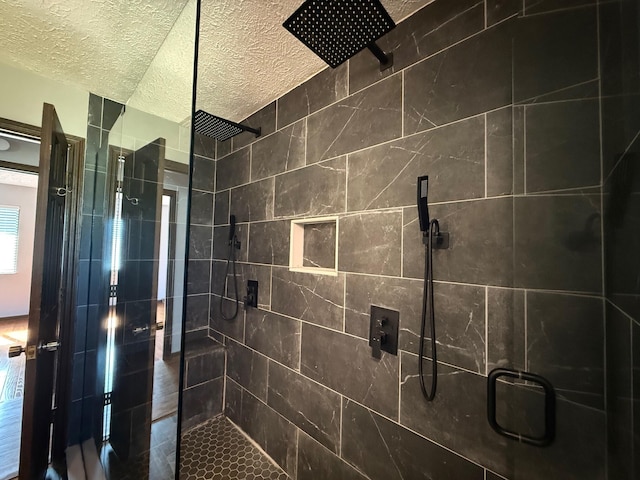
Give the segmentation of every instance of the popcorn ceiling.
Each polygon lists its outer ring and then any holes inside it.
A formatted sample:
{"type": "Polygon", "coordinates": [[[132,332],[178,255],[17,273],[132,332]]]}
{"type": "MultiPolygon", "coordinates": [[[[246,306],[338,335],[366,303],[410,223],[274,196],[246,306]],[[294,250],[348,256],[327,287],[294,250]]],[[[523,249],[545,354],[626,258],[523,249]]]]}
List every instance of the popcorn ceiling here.
{"type": "MultiPolygon", "coordinates": [[[[178,122],[188,117],[190,111],[195,12],[195,0],[3,0],[0,4],[0,61],[85,90],[178,122]]],[[[301,4],[302,0],[202,0],[197,107],[234,121],[240,121],[324,69],[327,65],[282,27],[282,23],[301,4]]],[[[382,0],[396,24],[432,0],[382,0]]]]}

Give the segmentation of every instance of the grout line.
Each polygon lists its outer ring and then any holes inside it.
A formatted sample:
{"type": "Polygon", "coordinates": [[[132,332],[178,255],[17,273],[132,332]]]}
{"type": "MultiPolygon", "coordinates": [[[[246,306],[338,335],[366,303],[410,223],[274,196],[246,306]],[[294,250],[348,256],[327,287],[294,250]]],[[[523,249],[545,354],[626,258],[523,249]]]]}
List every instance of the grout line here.
{"type": "Polygon", "coordinates": [[[488,198],[488,190],[487,186],[488,182],[488,116],[486,112],[484,115],[484,198],[488,198]]]}
{"type": "MultiPolygon", "coordinates": [[[[486,113],[491,113],[503,109],[510,104],[504,104],[483,113],[476,114],[449,122],[434,126],[430,128],[399,137],[394,138],[378,143],[374,144],[355,150],[346,152],[350,154],[362,152],[367,150],[396,142],[404,138],[409,138],[421,135],[454,125],[466,121],[481,117],[486,113]]],[[[313,165],[337,159],[344,156],[347,153],[343,153],[309,164],[306,162],[307,156],[307,146],[308,130],[305,139],[305,165],[272,175],[273,176],[281,175],[298,170],[313,165]]],[[[227,159],[230,154],[219,160],[227,159]]],[[[245,185],[246,184],[234,185],[234,187],[245,185]]],[[[305,116],[305,120],[309,119],[305,116]]]]}
{"type": "Polygon", "coordinates": [[[632,317],[627,312],[622,309],[615,303],[609,299],[605,298],[606,301],[620,313],[631,321],[640,328],[640,322],[632,317]]]}
{"type": "Polygon", "coordinates": [[[484,9],[483,13],[484,17],[484,29],[486,30],[488,27],[488,14],[487,10],[488,10],[487,4],[487,0],[484,0],[484,9]]]}
{"type": "Polygon", "coordinates": [[[342,308],[343,312],[343,330],[342,328],[343,333],[346,333],[346,309],[347,311],[346,304],[346,293],[347,275],[343,273],[343,304],[342,308]]]}
{"type": "Polygon", "coordinates": [[[296,463],[295,468],[293,472],[294,476],[294,480],[297,479],[298,470],[299,456],[299,441],[301,429],[295,425],[296,429],[296,463]]]}
{"type": "Polygon", "coordinates": [[[524,312],[524,368],[527,372],[529,370],[528,359],[528,350],[529,346],[528,341],[528,292],[525,288],[523,296],[524,312]]]}
{"type": "MultiPolygon", "coordinates": [[[[228,357],[227,352],[225,347],[224,356],[224,365],[223,384],[223,388],[222,411],[224,415],[226,408],[227,385],[227,375],[228,357]]],[[[224,336],[223,338],[223,343],[224,341],[224,336]]]]}
{"type": "Polygon", "coordinates": [[[523,128],[522,126],[523,149],[523,192],[525,196],[527,193],[527,124],[526,120],[527,116],[527,107],[523,105],[522,114],[522,120],[523,128]]]}
{"type": "Polygon", "coordinates": [[[269,309],[271,312],[273,300],[272,302],[273,294],[273,267],[271,264],[269,274],[270,289],[269,294],[269,301],[268,306],[269,304],[269,309]]]}
{"type": "MultiPolygon", "coordinates": [[[[453,454],[457,457],[461,458],[483,469],[484,467],[472,459],[465,457],[460,453],[448,447],[433,440],[403,424],[400,424],[398,421],[378,412],[355,400],[327,387],[324,385],[308,377],[304,377],[307,379],[322,386],[326,389],[332,391],[342,397],[340,398],[347,398],[349,402],[353,403],[366,410],[394,424],[447,451],[453,454]]],[[[242,391],[243,395],[246,393],[252,396],[253,398],[269,408],[274,413],[296,428],[299,429],[295,424],[268,405],[261,399],[257,397],[250,391],[230,378],[242,391]]]]}
{"type": "MultiPolygon", "coordinates": [[[[586,100],[594,100],[598,98],[596,97],[569,98],[554,100],[543,100],[538,102],[536,100],[550,96],[562,92],[566,92],[581,86],[587,85],[591,83],[599,81],[599,76],[564,87],[534,96],[519,100],[516,105],[519,106],[531,106],[552,104],[576,102],[582,102],[586,100]]],[[[513,77],[512,79],[512,86],[513,84],[513,77]]]]}
{"type": "Polygon", "coordinates": [[[272,206],[272,217],[275,218],[275,207],[276,191],[275,176],[272,183],[273,185],[272,206]]]}
{"type": "Polygon", "coordinates": [[[400,277],[404,277],[404,209],[402,209],[401,212],[401,225],[400,234],[401,238],[400,247],[401,252],[400,261],[400,277]]]}
{"type": "Polygon", "coordinates": [[[398,418],[398,423],[402,420],[401,412],[401,408],[402,404],[401,402],[402,394],[401,396],[402,384],[402,352],[400,349],[398,352],[398,418]]]}
{"type": "MultiPolygon", "coordinates": [[[[268,360],[277,364],[291,371],[296,374],[303,376],[307,380],[317,385],[323,389],[344,397],[351,402],[355,403],[373,412],[382,417],[395,423],[412,432],[417,433],[409,427],[401,423],[397,420],[387,416],[363,404],[359,401],[355,400],[340,392],[308,376],[300,371],[298,371],[274,359],[255,349],[236,340],[231,337],[226,337],[230,340],[261,356],[268,360]]],[[[482,378],[487,378],[483,375],[449,363],[438,361],[439,365],[447,366],[460,372],[478,376],[482,378]]],[[[604,410],[574,402],[563,397],[561,400],[573,405],[577,405],[590,411],[594,411],[602,414],[604,410]]],[[[401,353],[417,358],[418,354],[402,350],[401,353]]],[[[253,393],[247,390],[253,397],[258,398],[253,393]]],[[[218,334],[223,335],[222,333],[214,329],[218,334]]],[[[264,400],[260,399],[259,400],[264,403],[264,400]]],[[[421,434],[417,434],[426,438],[421,434]]],[[[229,378],[233,381],[233,378],[229,378]]]]}
{"type": "Polygon", "coordinates": [[[270,357],[267,356],[267,366],[266,379],[265,398],[265,402],[268,406],[269,392],[269,388],[270,366],[271,362],[269,360],[270,357]]]}
{"type": "MultiPolygon", "coordinates": [[[[302,359],[302,335],[303,325],[302,320],[298,319],[298,323],[299,322],[296,326],[299,330],[298,355],[297,369],[293,369],[301,373],[302,359]]],[[[292,317],[290,318],[294,318],[296,317],[292,317]]]]}
{"type": "Polygon", "coordinates": [[[589,3],[587,4],[574,6],[572,7],[559,8],[551,10],[546,10],[541,12],[535,13],[530,13],[525,16],[527,17],[537,17],[545,15],[555,14],[564,12],[573,11],[592,8],[597,5],[593,3],[589,3]]]}
{"type": "MultiPolygon", "coordinates": [[[[350,58],[347,62],[346,71],[346,95],[343,99],[337,100],[340,101],[344,99],[344,98],[348,98],[351,94],[350,89],[350,64],[351,60],[350,58]]],[[[312,115],[310,111],[308,115],[312,115]]]]}
{"type": "MultiPolygon", "coordinates": [[[[583,192],[582,190],[587,189],[598,188],[598,186],[587,186],[561,190],[548,191],[523,194],[499,195],[484,197],[467,198],[463,199],[438,202],[433,202],[429,205],[453,205],[481,201],[520,198],[525,198],[529,199],[536,198],[557,197],[560,193],[564,196],[578,196],[582,198],[589,195],[594,196],[600,194],[597,192],[583,192]]],[[[409,208],[414,206],[414,204],[410,204],[366,210],[361,210],[326,212],[321,216],[333,216],[338,215],[342,217],[346,217],[362,215],[372,215],[381,213],[396,212],[404,208],[409,208]]],[[[263,223],[294,220],[304,218],[311,214],[304,213],[305,214],[276,216],[272,219],[268,220],[254,220],[250,223],[263,223]]],[[[225,226],[225,224],[212,225],[217,228],[225,226]]],[[[198,225],[213,226],[204,224],[191,223],[191,225],[198,225]]],[[[250,222],[238,222],[238,224],[247,224],[250,222]]],[[[237,188],[251,184],[245,184],[233,188],[237,188]]]]}
{"type": "MultiPolygon", "coordinates": [[[[349,172],[349,163],[350,155],[352,154],[346,154],[345,163],[345,203],[344,207],[346,213],[348,210],[348,194],[349,172]]],[[[336,255],[337,257],[338,253],[336,250],[336,255]]]]}
{"type": "Polygon", "coordinates": [[[309,131],[308,120],[308,116],[304,118],[305,135],[304,142],[304,159],[303,166],[298,168],[294,169],[287,170],[287,172],[295,171],[295,170],[304,168],[308,165],[307,160],[308,143],[309,131]]]}
{"type": "Polygon", "coordinates": [[[404,138],[405,134],[405,68],[401,72],[401,138],[404,138]]]}
{"type": "MultiPolygon", "coordinates": [[[[519,287],[496,285],[479,284],[460,282],[445,280],[434,280],[436,284],[458,285],[463,286],[478,287],[482,288],[486,287],[494,289],[517,291],[522,291],[527,290],[534,293],[544,293],[582,297],[602,299],[602,295],[596,292],[587,292],[564,290],[543,289],[527,287],[519,287]]],[[[341,274],[388,279],[404,280],[410,282],[423,282],[419,277],[402,277],[390,275],[383,275],[371,273],[367,273],[346,271],[340,271],[337,273],[341,274]]],[[[259,266],[273,267],[278,269],[289,269],[288,265],[276,265],[253,262],[246,262],[238,261],[239,264],[249,264],[259,266]]],[[[224,262],[224,259],[214,259],[214,261],[220,262],[224,262]]]]}
{"type": "Polygon", "coordinates": [[[602,185],[604,186],[604,185],[609,179],[612,175],[618,166],[626,156],[631,148],[635,143],[636,141],[640,136],[640,129],[633,139],[625,149],[623,154],[619,157],[614,166],[608,174],[602,185]]]}
{"type": "Polygon", "coordinates": [[[341,459],[343,456],[342,452],[343,438],[343,421],[344,417],[343,413],[344,403],[344,397],[341,393],[340,396],[340,411],[339,432],[339,436],[338,455],[341,459]]]}
{"type": "Polygon", "coordinates": [[[485,358],[485,375],[488,375],[489,357],[488,359],[489,351],[489,299],[488,301],[489,295],[489,288],[487,285],[485,288],[485,350],[484,354],[485,358]]]}

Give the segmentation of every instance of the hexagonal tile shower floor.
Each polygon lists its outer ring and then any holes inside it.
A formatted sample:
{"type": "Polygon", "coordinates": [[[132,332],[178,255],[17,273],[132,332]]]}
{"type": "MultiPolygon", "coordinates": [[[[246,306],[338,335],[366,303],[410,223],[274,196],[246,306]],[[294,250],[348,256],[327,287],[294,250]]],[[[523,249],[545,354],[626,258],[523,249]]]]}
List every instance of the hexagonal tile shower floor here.
{"type": "Polygon", "coordinates": [[[180,476],[181,480],[249,480],[253,479],[284,480],[289,480],[287,474],[278,467],[263,453],[255,446],[224,416],[219,416],[190,430],[184,434],[181,447],[182,452],[181,459],[180,476]]]}

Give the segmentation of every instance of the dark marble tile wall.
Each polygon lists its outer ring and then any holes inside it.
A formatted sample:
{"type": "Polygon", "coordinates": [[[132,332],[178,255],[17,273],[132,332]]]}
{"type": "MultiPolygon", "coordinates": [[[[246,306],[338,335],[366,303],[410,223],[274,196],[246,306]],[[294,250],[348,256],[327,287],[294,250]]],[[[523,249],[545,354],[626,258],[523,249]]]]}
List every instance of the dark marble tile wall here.
{"type": "Polygon", "coordinates": [[[602,126],[604,193],[603,229],[605,237],[606,345],[607,413],[609,421],[607,427],[607,442],[609,478],[628,480],[640,476],[640,362],[640,335],[640,273],[640,159],[640,49],[638,41],[640,37],[640,8],[635,1],[620,0],[600,4],[600,49],[602,69],[602,126]]]}
{"type": "MultiPolygon", "coordinates": [[[[598,23],[613,9],[608,2],[576,1],[436,0],[403,22],[379,44],[395,54],[395,68],[381,73],[370,52],[362,52],[338,69],[324,71],[247,119],[264,129],[261,138],[245,136],[217,146],[217,176],[212,209],[214,230],[210,290],[209,331],[228,346],[225,413],[260,444],[293,478],[570,479],[606,479],[606,389],[611,389],[605,364],[620,333],[610,338],[606,332],[603,269],[601,150],[608,148],[601,131],[598,23]],[[548,377],[558,391],[558,427],[556,443],[546,449],[522,445],[495,434],[486,422],[486,375],[497,366],[528,370],[548,377]],[[434,252],[435,297],[440,379],[436,401],[429,404],[421,396],[417,372],[424,253],[415,208],[416,176],[429,174],[431,213],[451,235],[450,250],[434,252]],[[288,271],[291,219],[337,215],[338,272],[336,277],[288,271]],[[240,293],[248,279],[260,280],[260,309],[242,311],[232,322],[217,314],[221,291],[227,293],[222,308],[231,309],[231,277],[224,274],[229,214],[238,215],[240,293]],[[369,313],[372,303],[400,311],[399,355],[373,359],[368,344],[369,313]]],[[[499,412],[508,424],[533,432],[541,423],[540,393],[530,386],[506,383],[500,387],[499,412]]],[[[329,264],[335,239],[331,231],[311,231],[307,241],[309,264],[329,264]]]]}
{"type": "Polygon", "coordinates": [[[108,280],[103,269],[103,248],[105,236],[108,232],[105,220],[105,198],[107,179],[109,132],[122,111],[123,105],[90,93],[88,107],[87,132],[82,197],[82,209],[80,216],[79,250],[76,299],[76,312],[74,321],[73,360],[69,368],[73,372],[71,389],[72,393],[68,431],[68,441],[70,445],[80,443],[91,437],[101,438],[102,422],[102,387],[104,383],[104,365],[99,360],[104,353],[106,335],[103,327],[106,314],[106,291],[104,286],[108,280]]]}
{"type": "Polygon", "coordinates": [[[184,381],[182,392],[183,407],[182,412],[182,430],[185,431],[222,412],[223,406],[225,362],[225,347],[215,340],[205,335],[199,335],[195,332],[190,332],[187,336],[185,344],[184,381]]]}
{"type": "MultiPolygon", "coordinates": [[[[182,387],[182,428],[183,432],[222,412],[223,406],[225,366],[227,351],[218,338],[210,334],[210,314],[219,306],[211,303],[210,291],[221,293],[224,286],[224,266],[213,268],[216,264],[225,265],[215,258],[227,258],[221,253],[224,231],[214,227],[214,203],[218,220],[215,224],[228,223],[228,190],[225,198],[215,195],[217,181],[219,185],[223,178],[232,178],[244,170],[237,165],[244,165],[243,161],[249,161],[248,150],[243,150],[228,157],[227,163],[215,161],[219,145],[211,138],[197,134],[194,139],[193,174],[191,197],[191,207],[187,279],[186,312],[184,327],[185,342],[184,347],[184,383],[182,387]]],[[[237,212],[246,221],[257,216],[248,205],[244,213],[237,212]]],[[[249,201],[246,191],[240,198],[244,201],[249,201]]]]}

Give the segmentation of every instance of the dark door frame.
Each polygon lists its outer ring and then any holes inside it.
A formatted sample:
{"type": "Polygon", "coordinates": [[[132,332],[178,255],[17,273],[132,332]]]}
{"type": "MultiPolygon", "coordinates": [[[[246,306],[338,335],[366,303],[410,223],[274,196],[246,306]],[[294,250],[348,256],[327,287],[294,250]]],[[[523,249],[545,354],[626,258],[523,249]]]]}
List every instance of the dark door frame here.
{"type": "MultiPolygon", "coordinates": [[[[55,398],[55,412],[53,427],[51,450],[51,459],[54,467],[64,468],[65,451],[67,446],[69,409],[71,396],[71,372],[68,366],[72,364],[73,356],[72,340],[74,334],[75,300],[79,249],[79,214],[82,210],[83,175],[85,155],[85,139],[81,137],[66,135],[69,146],[69,159],[67,172],[68,182],[71,186],[70,199],[67,203],[65,215],[68,219],[65,244],[64,285],[61,298],[64,302],[60,310],[60,326],[59,337],[61,344],[59,349],[56,369],[55,398]]],[[[41,140],[42,128],[0,117],[0,130],[26,137],[41,140]]],[[[24,172],[39,173],[39,167],[0,161],[0,167],[24,172]]],[[[25,390],[24,397],[31,393],[25,390]]]]}
{"type": "MultiPolygon", "coordinates": [[[[167,274],[168,278],[174,279],[175,271],[177,231],[177,192],[173,190],[164,189],[163,195],[168,195],[172,197],[170,214],[169,235],[169,249],[170,253],[169,270],[167,274]]],[[[165,302],[165,328],[163,351],[163,360],[167,360],[180,354],[180,350],[171,354],[171,341],[173,333],[173,309],[166,308],[169,302],[165,302]]],[[[182,174],[189,175],[189,165],[169,160],[165,160],[165,172],[174,172],[182,174]]],[[[168,283],[167,293],[167,297],[171,299],[170,305],[173,307],[173,301],[174,293],[173,283],[168,283]]]]}

